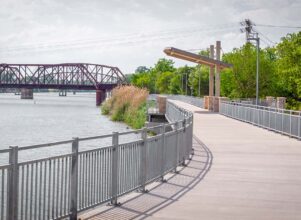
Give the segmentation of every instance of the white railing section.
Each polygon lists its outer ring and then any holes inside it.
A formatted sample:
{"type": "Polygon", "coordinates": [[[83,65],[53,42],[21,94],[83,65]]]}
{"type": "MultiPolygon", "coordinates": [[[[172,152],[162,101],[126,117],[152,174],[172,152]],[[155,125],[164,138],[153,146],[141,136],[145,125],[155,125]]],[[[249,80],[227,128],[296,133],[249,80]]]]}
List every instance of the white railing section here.
{"type": "Polygon", "coordinates": [[[77,213],[95,206],[109,202],[114,205],[118,205],[118,197],[138,189],[145,193],[145,186],[155,180],[163,179],[165,174],[176,169],[178,165],[185,163],[192,151],[192,113],[186,111],[167,101],[167,114],[173,123],[159,125],[160,133],[153,136],[148,136],[148,127],[139,130],[121,133],[116,132],[112,134],[94,137],[82,138],[76,138],[64,141],[24,147],[11,147],[5,150],[0,150],[0,154],[6,154],[9,158],[9,163],[0,166],[0,219],[20,219],[24,220],[47,219],[77,218],[77,213]],[[19,153],[37,149],[45,151],[44,147],[58,147],[62,145],[69,145],[72,149],[71,153],[32,160],[22,161],[18,160],[19,153]],[[81,145],[92,140],[101,142],[105,138],[111,138],[111,145],[104,147],[95,147],[94,149],[81,151],[81,145]],[[134,133],[141,134],[135,141],[120,144],[120,137],[134,133]],[[166,132],[165,126],[174,127],[170,132],[166,132]]]}
{"type": "Polygon", "coordinates": [[[236,119],[256,125],[264,128],[278,132],[282,134],[301,139],[301,111],[295,111],[283,109],[267,107],[263,106],[259,106],[234,102],[222,101],[220,107],[220,114],[236,119]]]}

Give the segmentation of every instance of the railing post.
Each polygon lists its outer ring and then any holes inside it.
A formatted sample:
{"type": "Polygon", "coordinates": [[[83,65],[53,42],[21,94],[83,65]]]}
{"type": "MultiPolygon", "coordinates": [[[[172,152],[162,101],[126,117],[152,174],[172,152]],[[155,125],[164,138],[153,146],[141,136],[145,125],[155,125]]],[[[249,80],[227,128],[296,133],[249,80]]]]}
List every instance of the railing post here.
{"type": "Polygon", "coordinates": [[[8,190],[8,197],[7,214],[8,220],[13,220],[18,219],[18,180],[19,176],[18,159],[18,146],[10,146],[9,157],[9,164],[10,164],[8,176],[8,184],[7,182],[8,190]]]}
{"type": "Polygon", "coordinates": [[[284,121],[283,117],[284,115],[282,111],[281,116],[282,130],[282,135],[284,132],[284,121]]]}
{"type": "MultiPolygon", "coordinates": [[[[183,122],[183,140],[184,146],[182,146],[184,150],[184,152],[187,146],[187,138],[186,123],[186,119],[184,119],[183,122]]],[[[185,151],[182,158],[182,166],[186,166],[185,161],[185,151]]]]}
{"type": "Polygon", "coordinates": [[[73,138],[72,146],[72,150],[71,169],[71,184],[70,188],[71,198],[70,216],[70,220],[77,220],[77,199],[78,195],[77,191],[78,185],[78,157],[79,139],[77,138],[73,138]]]}
{"type": "Polygon", "coordinates": [[[146,193],[144,192],[149,192],[145,189],[147,173],[147,143],[148,145],[147,138],[147,128],[144,128],[141,134],[141,137],[143,141],[142,149],[141,150],[140,167],[140,180],[141,192],[146,193]]]}
{"type": "Polygon", "coordinates": [[[188,159],[191,160],[193,155],[194,155],[193,140],[193,128],[194,120],[194,116],[192,113],[191,120],[190,128],[189,132],[190,130],[189,136],[190,142],[190,146],[189,146],[191,151],[190,152],[191,156],[190,158],[188,154],[188,159]]]}
{"type": "Polygon", "coordinates": [[[165,178],[164,180],[165,164],[165,134],[166,126],[167,125],[163,124],[161,130],[161,180],[162,182],[166,182],[165,178]]]}
{"type": "Polygon", "coordinates": [[[271,129],[271,112],[270,111],[266,111],[268,112],[269,122],[269,129],[271,129]]]}
{"type": "Polygon", "coordinates": [[[299,118],[298,123],[298,134],[299,140],[301,137],[301,131],[300,133],[301,129],[300,126],[301,128],[301,113],[299,113],[299,117],[298,120],[299,118]]]}
{"type": "Polygon", "coordinates": [[[174,172],[177,172],[177,168],[179,160],[179,143],[177,142],[179,142],[178,138],[179,140],[178,135],[179,137],[178,132],[178,126],[179,128],[178,122],[175,122],[175,130],[176,136],[175,134],[176,140],[176,145],[175,147],[176,149],[174,169],[174,172]]]}
{"type": "Polygon", "coordinates": [[[290,136],[292,136],[292,111],[290,111],[290,136]]]}
{"type": "Polygon", "coordinates": [[[113,132],[112,141],[112,179],[112,194],[111,205],[119,205],[117,201],[118,187],[118,153],[119,137],[119,133],[117,132],[113,132]]]}

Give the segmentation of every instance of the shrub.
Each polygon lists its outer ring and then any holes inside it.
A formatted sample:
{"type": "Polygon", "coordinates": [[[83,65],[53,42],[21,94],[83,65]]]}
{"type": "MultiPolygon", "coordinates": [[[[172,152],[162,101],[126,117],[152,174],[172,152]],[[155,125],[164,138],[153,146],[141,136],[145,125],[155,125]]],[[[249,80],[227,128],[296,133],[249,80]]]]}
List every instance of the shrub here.
{"type": "Polygon", "coordinates": [[[106,115],[110,115],[113,121],[124,121],[130,126],[134,128],[139,128],[143,127],[146,119],[146,100],[148,95],[148,91],[146,89],[142,89],[134,86],[121,86],[116,88],[112,92],[112,97],[103,103],[101,107],[102,113],[106,115]]]}

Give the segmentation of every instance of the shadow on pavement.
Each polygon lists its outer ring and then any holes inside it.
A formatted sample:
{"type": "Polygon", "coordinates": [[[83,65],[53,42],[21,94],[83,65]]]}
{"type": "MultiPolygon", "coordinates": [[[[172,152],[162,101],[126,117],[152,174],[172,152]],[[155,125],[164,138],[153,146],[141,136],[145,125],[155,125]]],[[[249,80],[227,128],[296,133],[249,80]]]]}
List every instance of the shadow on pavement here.
{"type": "Polygon", "coordinates": [[[194,153],[192,159],[188,162],[187,166],[178,168],[179,174],[167,174],[167,183],[157,182],[148,187],[149,193],[132,193],[130,199],[128,195],[124,198],[120,198],[121,206],[116,207],[104,206],[100,206],[81,215],[80,219],[98,220],[99,219],[117,219],[121,220],[132,219],[144,219],[150,217],[155,213],[179,200],[188,192],[202,180],[210,169],[213,158],[212,154],[205,144],[201,142],[198,138],[194,137],[193,143],[194,153]]]}

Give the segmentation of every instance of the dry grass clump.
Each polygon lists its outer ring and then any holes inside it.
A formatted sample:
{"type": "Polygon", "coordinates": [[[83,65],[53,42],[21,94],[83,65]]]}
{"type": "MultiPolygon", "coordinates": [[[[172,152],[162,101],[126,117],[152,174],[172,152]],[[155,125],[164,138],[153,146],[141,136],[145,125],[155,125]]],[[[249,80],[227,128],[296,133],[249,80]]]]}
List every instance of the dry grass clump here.
{"type": "Polygon", "coordinates": [[[144,124],[146,117],[145,113],[146,109],[145,103],[149,93],[146,89],[142,89],[134,86],[122,86],[115,88],[112,92],[112,97],[105,102],[103,104],[101,108],[103,114],[110,115],[112,120],[117,121],[123,121],[130,125],[131,127],[136,128],[141,128],[144,124]]]}

